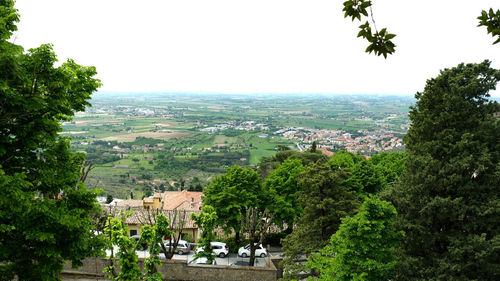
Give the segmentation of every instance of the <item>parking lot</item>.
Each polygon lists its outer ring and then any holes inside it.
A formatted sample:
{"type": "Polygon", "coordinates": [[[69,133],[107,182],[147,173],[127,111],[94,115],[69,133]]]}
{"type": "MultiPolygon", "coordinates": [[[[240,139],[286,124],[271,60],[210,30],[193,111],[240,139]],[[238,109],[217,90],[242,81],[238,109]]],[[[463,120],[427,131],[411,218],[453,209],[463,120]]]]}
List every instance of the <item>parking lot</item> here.
{"type": "MultiPolygon", "coordinates": [[[[217,257],[216,259],[217,265],[230,265],[238,261],[249,261],[249,258],[245,258],[239,257],[234,252],[223,258],[217,257]]],[[[194,251],[190,251],[187,255],[182,255],[174,254],[173,259],[178,260],[184,260],[188,262],[194,259],[194,251]]],[[[256,261],[255,266],[267,266],[267,262],[268,258],[256,257],[256,261]]],[[[149,257],[148,251],[136,251],[139,258],[145,258],[149,257]]],[[[161,259],[164,259],[165,257],[163,253],[161,253],[160,256],[161,259]]],[[[107,249],[107,257],[112,253],[107,249]]],[[[115,253],[119,250],[115,245],[115,253]]],[[[271,252],[271,257],[273,254],[271,252]]]]}

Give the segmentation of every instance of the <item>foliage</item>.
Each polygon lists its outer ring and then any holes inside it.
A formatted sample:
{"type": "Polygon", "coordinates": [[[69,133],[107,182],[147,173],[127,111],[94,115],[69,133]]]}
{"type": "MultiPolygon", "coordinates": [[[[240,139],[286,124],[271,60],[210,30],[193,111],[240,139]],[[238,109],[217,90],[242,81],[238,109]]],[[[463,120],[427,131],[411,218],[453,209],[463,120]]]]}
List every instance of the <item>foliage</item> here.
{"type": "Polygon", "coordinates": [[[84,155],[69,152],[70,140],[58,135],[61,130],[61,122],[70,120],[76,111],[82,111],[89,103],[90,96],[100,85],[100,81],[94,78],[96,71],[94,67],[82,67],[70,59],[57,67],[54,66],[57,60],[50,44],[42,45],[25,53],[22,47],[6,41],[16,29],[15,25],[19,17],[13,5],[13,1],[4,0],[0,2],[0,192],[2,196],[0,200],[0,270],[1,279],[38,280],[59,280],[58,274],[62,269],[66,259],[72,262],[73,266],[79,266],[85,257],[102,254],[100,237],[93,236],[90,214],[97,211],[96,193],[86,190],[83,183],[88,169],[84,169],[84,155]]]}
{"type": "Polygon", "coordinates": [[[343,217],[355,214],[360,205],[352,191],[351,191],[342,184],[346,174],[341,170],[334,172],[326,162],[319,162],[308,165],[300,175],[298,183],[301,190],[299,193],[299,203],[304,212],[295,219],[293,232],[282,240],[283,245],[284,257],[283,264],[285,268],[285,274],[284,278],[287,280],[293,278],[300,272],[304,271],[304,265],[297,262],[305,255],[307,258],[311,253],[316,252],[327,244],[332,234],[337,231],[343,217]]]}
{"type": "Polygon", "coordinates": [[[191,218],[195,223],[202,231],[202,236],[199,242],[199,247],[203,249],[203,250],[195,254],[195,259],[202,258],[206,258],[208,264],[212,264],[215,259],[216,255],[213,251],[211,244],[215,237],[214,232],[218,220],[218,216],[215,210],[212,206],[206,205],[202,207],[202,212],[198,214],[192,213],[191,218]]]}
{"type": "MultiPolygon", "coordinates": [[[[366,161],[363,156],[344,151],[337,151],[329,160],[328,163],[333,170],[341,169],[348,173],[347,177],[345,181],[345,186],[361,195],[371,194],[375,194],[384,189],[386,185],[386,181],[381,170],[388,169],[387,173],[391,173],[392,171],[386,161],[377,165],[373,165],[371,159],[366,161]]],[[[380,157],[375,159],[379,159],[380,157]]]]}
{"type": "Polygon", "coordinates": [[[135,251],[138,245],[140,245],[142,239],[136,242],[136,241],[128,236],[128,228],[124,222],[128,214],[122,213],[120,218],[108,218],[108,222],[104,232],[109,239],[112,252],[110,257],[111,265],[103,270],[108,273],[106,277],[116,281],[125,280],[130,281],[139,280],[142,275],[141,271],[138,265],[138,257],[135,251]],[[115,260],[113,249],[113,245],[118,246],[118,251],[116,254],[120,268],[120,272],[118,273],[115,264],[114,266],[115,260]]]}
{"type": "Polygon", "coordinates": [[[267,178],[271,170],[275,169],[287,159],[299,159],[304,166],[314,162],[320,161],[324,161],[328,158],[324,154],[317,152],[311,152],[307,151],[303,152],[299,152],[294,150],[284,150],[277,152],[273,157],[263,157],[259,165],[259,172],[262,178],[267,178]]]}
{"type": "Polygon", "coordinates": [[[372,11],[372,1],[366,0],[348,0],[343,3],[344,7],[343,9],[344,13],[344,17],[350,17],[353,21],[356,19],[361,21],[361,17],[371,17],[371,24],[367,21],[363,24],[359,26],[360,30],[357,36],[364,38],[370,43],[365,51],[369,53],[374,52],[374,54],[378,56],[383,55],[386,59],[388,54],[392,54],[395,50],[395,44],[391,40],[397,35],[388,33],[386,28],[382,28],[379,32],[376,26],[372,11]],[[368,11],[370,12],[370,16],[368,15],[368,11]],[[371,31],[373,27],[374,31],[371,31]]]}
{"type": "Polygon", "coordinates": [[[156,217],[156,224],[153,226],[148,225],[144,225],[141,230],[141,238],[150,243],[148,249],[149,253],[149,257],[145,259],[144,264],[145,271],[143,280],[148,281],[159,281],[163,280],[164,276],[158,272],[157,267],[161,262],[159,258],[159,254],[161,250],[160,244],[163,244],[162,238],[166,236],[174,233],[169,228],[170,222],[164,214],[161,214],[156,217]]]}
{"type": "Polygon", "coordinates": [[[353,166],[351,174],[346,181],[346,185],[352,190],[359,192],[363,194],[376,194],[385,188],[386,184],[385,180],[379,168],[380,167],[375,166],[369,161],[363,159],[363,160],[357,163],[353,166]]]}
{"type": "Polygon", "coordinates": [[[395,229],[393,221],[397,213],[395,208],[389,202],[381,200],[374,196],[366,199],[361,207],[360,212],[353,217],[344,217],[338,231],[331,237],[330,244],[323,248],[320,253],[314,253],[307,262],[308,269],[313,270],[320,276],[308,280],[376,280],[384,281],[391,280],[396,263],[395,248],[402,238],[404,233],[395,229]]]}
{"type": "Polygon", "coordinates": [[[404,164],[406,157],[406,153],[394,152],[383,152],[372,156],[369,160],[374,166],[378,168],[384,177],[385,181],[388,185],[394,184],[400,177],[404,170],[404,164]]]}
{"type": "Polygon", "coordinates": [[[500,160],[500,121],[492,115],[500,110],[500,105],[496,102],[489,100],[489,91],[494,89],[500,78],[500,71],[490,67],[490,61],[485,61],[479,64],[461,64],[454,68],[442,70],[439,76],[428,80],[423,92],[416,94],[417,101],[410,113],[412,124],[405,139],[407,156],[405,171],[401,178],[401,182],[388,190],[387,195],[399,212],[396,222],[398,227],[406,232],[406,236],[399,250],[398,280],[500,280],[500,226],[498,222],[499,212],[500,160]]]}
{"type": "MultiPolygon", "coordinates": [[[[364,52],[373,53],[378,56],[382,55],[387,59],[387,55],[395,52],[395,45],[391,40],[397,35],[388,33],[386,27],[378,31],[373,15],[372,8],[373,4],[371,0],[348,0],[343,3],[344,18],[350,17],[353,22],[356,19],[360,21],[362,17],[370,18],[371,24],[368,20],[363,24],[359,26],[360,30],[357,37],[361,37],[365,39],[370,43],[364,52]]],[[[478,18],[479,22],[479,26],[485,26],[489,35],[491,33],[492,37],[498,37],[493,44],[496,44],[500,42],[500,10],[494,11],[491,7],[488,12],[483,10],[478,18]]]]}
{"type": "Polygon", "coordinates": [[[500,42],[500,10],[494,11],[491,7],[488,12],[487,12],[483,10],[478,18],[479,20],[479,25],[477,26],[485,26],[489,35],[490,33],[493,38],[497,37],[493,44],[496,44],[500,42]]]}
{"type": "Polygon", "coordinates": [[[217,177],[208,185],[204,191],[204,196],[203,201],[204,205],[209,205],[213,207],[217,214],[217,225],[224,226],[226,230],[233,229],[237,235],[237,240],[240,231],[241,223],[241,212],[248,206],[256,206],[266,197],[263,193],[259,175],[253,169],[241,167],[236,165],[231,167],[223,174],[217,177]]]}
{"type": "Polygon", "coordinates": [[[288,159],[275,169],[270,171],[269,175],[264,182],[265,189],[269,191],[270,197],[273,201],[269,207],[273,214],[275,219],[274,222],[278,225],[282,225],[284,223],[291,227],[295,218],[301,211],[301,209],[298,203],[298,193],[299,189],[297,184],[298,176],[304,169],[304,168],[299,159],[288,159]]]}
{"type": "Polygon", "coordinates": [[[360,162],[366,160],[361,156],[344,150],[340,150],[340,151],[335,152],[333,156],[328,160],[329,166],[334,170],[349,168],[350,169],[354,167],[354,165],[360,162]]]}
{"type": "Polygon", "coordinates": [[[118,281],[132,281],[136,280],[159,281],[163,280],[164,276],[158,272],[157,267],[161,262],[159,258],[160,246],[163,237],[171,234],[169,227],[169,221],[163,214],[157,215],[155,226],[147,225],[142,226],[140,239],[136,241],[128,236],[129,229],[125,224],[126,217],[131,215],[131,213],[121,213],[119,218],[109,217],[105,229],[105,233],[109,240],[112,252],[110,257],[111,265],[104,270],[107,274],[107,278],[118,281]],[[147,244],[150,256],[144,260],[144,274],[140,269],[138,263],[138,257],[136,251],[142,244],[147,244]],[[115,258],[112,245],[118,246],[118,252],[116,253],[117,261],[115,258]],[[118,273],[115,264],[116,262],[121,267],[118,273]]]}

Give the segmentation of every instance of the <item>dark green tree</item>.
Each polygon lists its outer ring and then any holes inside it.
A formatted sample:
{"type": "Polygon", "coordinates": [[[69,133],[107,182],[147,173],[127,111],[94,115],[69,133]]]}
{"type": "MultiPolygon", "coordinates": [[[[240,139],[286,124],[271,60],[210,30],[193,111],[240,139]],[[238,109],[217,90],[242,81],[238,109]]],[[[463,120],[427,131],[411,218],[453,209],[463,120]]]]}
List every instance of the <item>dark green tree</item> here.
{"type": "Polygon", "coordinates": [[[336,232],[341,222],[341,218],[355,214],[358,210],[360,204],[353,192],[343,185],[343,180],[345,176],[342,170],[334,172],[326,162],[320,162],[309,164],[299,176],[298,184],[301,190],[299,193],[298,201],[304,212],[295,219],[293,232],[282,240],[284,255],[283,264],[285,268],[285,279],[292,279],[296,278],[296,274],[305,270],[305,265],[298,262],[303,256],[308,257],[313,253],[318,251],[327,244],[332,234],[336,232]]]}
{"type": "Polygon", "coordinates": [[[24,52],[23,48],[7,41],[16,28],[15,24],[18,20],[18,13],[13,7],[13,1],[4,0],[0,2],[0,195],[0,280],[13,280],[15,275],[20,280],[59,280],[58,276],[66,260],[72,261],[74,266],[78,266],[84,258],[99,253],[98,239],[93,236],[90,215],[99,209],[96,199],[96,193],[85,189],[83,182],[89,169],[84,169],[84,155],[69,152],[70,139],[59,136],[62,121],[69,121],[76,111],[83,111],[89,104],[90,95],[100,86],[99,80],[95,79],[96,71],[94,67],[86,67],[76,64],[73,60],[69,60],[56,67],[56,56],[52,49],[52,45],[44,45],[24,52]]]}
{"type": "Polygon", "coordinates": [[[241,212],[244,212],[245,207],[256,206],[260,206],[266,198],[266,194],[263,194],[263,189],[261,184],[260,177],[254,170],[235,165],[231,167],[223,174],[217,177],[205,188],[204,193],[203,203],[212,206],[215,210],[218,216],[217,223],[220,226],[225,227],[226,230],[234,230],[236,236],[236,240],[239,241],[240,230],[241,226],[241,212]]]}
{"type": "Polygon", "coordinates": [[[311,146],[310,152],[315,153],[317,148],[317,145],[315,141],[314,140],[311,146]]]}
{"type": "Polygon", "coordinates": [[[490,67],[490,61],[485,61],[479,64],[461,64],[454,68],[442,70],[438,76],[427,81],[424,91],[416,94],[417,101],[409,114],[412,124],[405,138],[407,157],[405,171],[401,179],[401,183],[389,189],[388,195],[399,213],[396,224],[407,233],[399,252],[399,270],[396,280],[500,280],[500,225],[498,221],[500,214],[500,120],[494,116],[494,112],[500,112],[500,104],[489,99],[489,91],[494,89],[500,78],[500,71],[490,67]]]}
{"type": "Polygon", "coordinates": [[[312,280],[337,280],[341,281],[356,280],[363,280],[384,281],[391,280],[396,264],[395,248],[399,243],[404,233],[395,229],[393,222],[397,212],[390,202],[383,201],[373,196],[366,199],[361,207],[361,211],[353,217],[344,217],[338,231],[332,236],[329,244],[318,253],[312,254],[307,263],[307,267],[318,275],[312,280]]]}

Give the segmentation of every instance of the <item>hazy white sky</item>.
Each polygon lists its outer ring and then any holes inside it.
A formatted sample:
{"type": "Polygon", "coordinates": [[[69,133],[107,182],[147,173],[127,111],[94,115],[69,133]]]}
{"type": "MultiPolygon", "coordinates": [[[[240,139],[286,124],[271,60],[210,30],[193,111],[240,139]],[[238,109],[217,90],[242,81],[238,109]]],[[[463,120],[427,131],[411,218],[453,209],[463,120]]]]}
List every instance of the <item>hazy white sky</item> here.
{"type": "MultiPolygon", "coordinates": [[[[442,68],[454,66],[461,62],[480,62],[486,59],[493,60],[493,67],[500,68],[500,44],[492,45],[493,40],[483,27],[477,27],[480,11],[489,7],[500,8],[500,0],[374,0],[373,11],[378,28],[387,27],[389,32],[398,34],[394,41],[397,46],[396,53],[387,59],[364,53],[368,42],[356,37],[360,23],[344,19],[342,11],[343,0],[181,0],[174,1],[159,0],[17,0],[16,5],[21,15],[15,42],[27,48],[35,47],[43,43],[53,43],[59,59],[73,58],[77,63],[96,66],[104,86],[101,91],[147,92],[152,91],[170,92],[287,93],[351,93],[412,94],[423,89],[426,80],[437,75],[442,68]]],[[[498,89],[494,96],[500,96],[498,89]]]]}

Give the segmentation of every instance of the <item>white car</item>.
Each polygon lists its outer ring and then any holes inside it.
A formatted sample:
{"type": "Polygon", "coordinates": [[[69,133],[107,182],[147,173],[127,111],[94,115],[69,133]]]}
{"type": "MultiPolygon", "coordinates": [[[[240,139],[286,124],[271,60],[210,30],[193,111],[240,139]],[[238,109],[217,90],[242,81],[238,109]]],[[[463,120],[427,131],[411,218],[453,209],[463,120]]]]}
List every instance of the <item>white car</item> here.
{"type": "MultiPolygon", "coordinates": [[[[261,245],[263,244],[258,244],[257,246],[256,244],[255,256],[258,257],[265,257],[268,255],[267,250],[261,245]]],[[[243,258],[251,256],[250,255],[250,246],[249,244],[245,246],[238,249],[238,256],[245,257],[243,258]]]]}
{"type": "MultiPolygon", "coordinates": [[[[211,242],[211,244],[213,251],[218,257],[223,258],[228,255],[229,251],[229,249],[226,243],[220,242],[211,242]]],[[[204,250],[202,249],[204,248],[200,247],[195,250],[196,254],[204,250]]]]}

